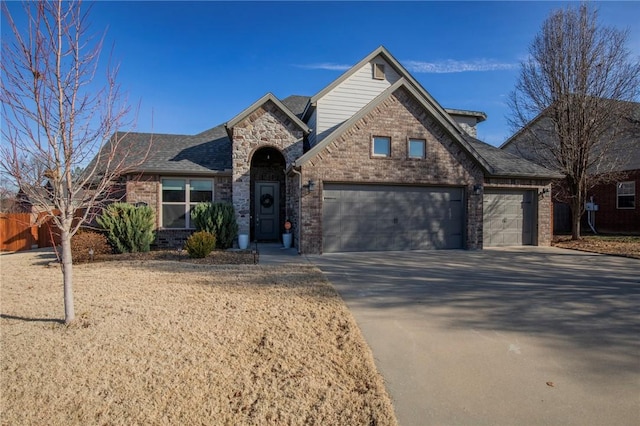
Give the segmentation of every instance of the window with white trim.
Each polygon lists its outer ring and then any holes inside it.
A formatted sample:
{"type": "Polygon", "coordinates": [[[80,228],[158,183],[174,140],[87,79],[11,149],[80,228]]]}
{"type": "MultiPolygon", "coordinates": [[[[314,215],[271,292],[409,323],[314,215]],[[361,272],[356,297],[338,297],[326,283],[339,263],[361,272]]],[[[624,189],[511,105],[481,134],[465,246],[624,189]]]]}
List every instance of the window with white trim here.
{"type": "Polygon", "coordinates": [[[162,227],[170,229],[189,229],[194,227],[191,224],[190,213],[197,203],[202,202],[209,202],[213,201],[213,179],[207,179],[165,178],[162,178],[162,227]]]}
{"type": "Polygon", "coordinates": [[[408,146],[408,157],[415,159],[425,159],[425,140],[421,139],[409,139],[408,146]]]}
{"type": "Polygon", "coordinates": [[[635,201],[635,181],[629,181],[627,182],[619,182],[617,185],[617,209],[635,209],[636,204],[635,201]]]}
{"type": "Polygon", "coordinates": [[[372,155],[376,157],[390,157],[391,141],[391,137],[386,137],[374,136],[372,143],[372,155]]]}

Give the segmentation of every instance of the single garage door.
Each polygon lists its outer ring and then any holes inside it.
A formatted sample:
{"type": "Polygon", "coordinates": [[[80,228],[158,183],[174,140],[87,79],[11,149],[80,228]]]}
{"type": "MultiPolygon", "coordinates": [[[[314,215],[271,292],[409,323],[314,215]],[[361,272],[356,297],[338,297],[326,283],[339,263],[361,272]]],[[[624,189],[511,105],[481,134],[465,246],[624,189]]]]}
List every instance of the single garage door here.
{"type": "Polygon", "coordinates": [[[525,245],[533,245],[534,209],[534,191],[486,191],[484,195],[483,212],[483,245],[487,247],[525,245]]]}
{"type": "Polygon", "coordinates": [[[325,184],[323,194],[323,251],[328,252],[441,249],[463,248],[464,203],[462,188],[355,185],[325,184]]]}

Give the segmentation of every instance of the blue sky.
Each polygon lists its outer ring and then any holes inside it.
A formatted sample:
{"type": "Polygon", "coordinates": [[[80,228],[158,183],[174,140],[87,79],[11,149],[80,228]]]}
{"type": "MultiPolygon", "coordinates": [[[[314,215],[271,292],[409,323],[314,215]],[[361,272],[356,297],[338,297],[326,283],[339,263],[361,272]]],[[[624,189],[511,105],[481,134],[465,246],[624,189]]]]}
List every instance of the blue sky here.
{"type": "MultiPolygon", "coordinates": [[[[484,111],[489,118],[478,127],[478,138],[497,146],[512,134],[504,117],[510,113],[504,100],[514,86],[520,60],[526,57],[529,44],[550,12],[567,4],[563,2],[203,2],[105,2],[95,3],[91,14],[92,30],[100,31],[107,27],[105,56],[113,44],[113,59],[120,63],[119,81],[132,103],[141,103],[135,130],[145,132],[195,134],[229,120],[268,91],[281,98],[293,94],[312,96],[380,45],[384,45],[444,107],[484,111]]],[[[640,56],[640,2],[596,2],[602,23],[631,30],[629,47],[636,57],[640,56]]],[[[11,10],[18,10],[21,4],[11,3],[11,10]]],[[[9,30],[3,25],[3,36],[9,30]]]]}

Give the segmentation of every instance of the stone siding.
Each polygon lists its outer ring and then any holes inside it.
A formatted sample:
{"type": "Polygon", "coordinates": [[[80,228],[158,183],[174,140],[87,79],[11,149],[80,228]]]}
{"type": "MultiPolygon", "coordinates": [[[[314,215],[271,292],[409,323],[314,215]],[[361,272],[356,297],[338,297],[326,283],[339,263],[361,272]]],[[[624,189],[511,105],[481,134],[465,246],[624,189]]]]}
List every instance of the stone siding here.
{"type": "Polygon", "coordinates": [[[250,227],[251,205],[251,185],[250,172],[252,155],[261,147],[272,147],[278,149],[284,157],[287,166],[303,154],[303,131],[284,113],[271,101],[267,102],[233,127],[232,134],[232,159],[233,169],[232,184],[233,202],[236,212],[237,220],[239,227],[239,233],[249,233],[250,227]]]}
{"type": "Polygon", "coordinates": [[[401,88],[319,152],[302,167],[302,181],[314,180],[317,184],[314,192],[302,192],[302,253],[322,253],[322,198],[323,182],[343,182],[354,183],[449,186],[464,187],[466,196],[466,249],[482,248],[482,196],[473,194],[473,186],[483,182],[483,173],[480,168],[414,98],[406,89],[401,88]],[[385,136],[391,138],[391,155],[387,158],[371,157],[372,136],[385,136]],[[426,159],[408,159],[408,142],[409,138],[426,140],[426,159]]]}

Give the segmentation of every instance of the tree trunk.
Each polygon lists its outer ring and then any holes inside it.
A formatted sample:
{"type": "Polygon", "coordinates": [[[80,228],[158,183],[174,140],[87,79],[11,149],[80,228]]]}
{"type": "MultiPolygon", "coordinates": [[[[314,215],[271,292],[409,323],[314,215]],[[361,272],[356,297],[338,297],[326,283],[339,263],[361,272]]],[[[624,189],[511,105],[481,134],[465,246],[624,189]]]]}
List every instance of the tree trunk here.
{"type": "Polygon", "coordinates": [[[581,219],[580,208],[575,206],[576,203],[574,201],[572,208],[572,240],[579,240],[581,237],[581,219]]]}
{"type": "Polygon", "coordinates": [[[579,187],[574,193],[571,200],[572,229],[572,240],[577,240],[581,239],[581,219],[583,211],[583,196],[579,187]]]}
{"type": "Polygon", "coordinates": [[[65,324],[69,324],[75,319],[75,315],[73,291],[73,267],[71,249],[71,236],[69,232],[63,230],[61,233],[62,261],[62,265],[64,288],[65,324]]]}

